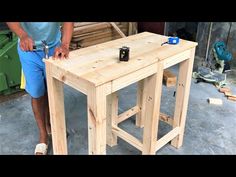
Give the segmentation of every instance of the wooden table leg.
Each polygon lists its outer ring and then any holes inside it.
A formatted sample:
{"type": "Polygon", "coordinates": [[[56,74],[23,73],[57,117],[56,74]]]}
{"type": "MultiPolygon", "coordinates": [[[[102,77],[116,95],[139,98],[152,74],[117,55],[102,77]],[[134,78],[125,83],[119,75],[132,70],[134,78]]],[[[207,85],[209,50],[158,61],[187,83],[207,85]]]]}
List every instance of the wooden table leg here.
{"type": "Polygon", "coordinates": [[[87,96],[88,102],[88,142],[89,154],[106,154],[106,95],[105,88],[103,85],[95,88],[93,87],[90,88],[87,96]]]}
{"type": "Polygon", "coordinates": [[[195,54],[195,49],[196,48],[192,49],[190,58],[180,63],[178,81],[177,86],[177,90],[176,99],[174,116],[173,125],[173,129],[176,127],[180,127],[180,134],[171,141],[171,145],[172,145],[177,148],[181,147],[182,146],[184,133],[185,125],[187,110],[188,103],[189,97],[190,89],[192,74],[193,63],[195,54]]]}
{"type": "Polygon", "coordinates": [[[49,102],[50,114],[50,119],[52,135],[53,150],[53,154],[64,155],[68,154],[67,149],[66,129],[65,118],[64,103],[63,84],[62,82],[52,77],[51,69],[50,68],[50,64],[46,64],[47,80],[47,85],[49,102]]]}
{"type": "Polygon", "coordinates": [[[156,150],[156,146],[158,130],[158,126],[159,120],[160,110],[161,96],[162,88],[163,70],[163,66],[160,62],[158,65],[157,73],[145,79],[144,82],[143,98],[145,102],[144,118],[144,123],[143,144],[143,149],[142,154],[155,154],[156,150]]]}
{"type": "Polygon", "coordinates": [[[118,97],[117,92],[115,92],[107,96],[107,128],[107,144],[112,147],[112,146],[117,145],[117,136],[113,133],[112,132],[112,125],[117,125],[118,117],[118,97]]]}
{"type": "Polygon", "coordinates": [[[141,111],[146,109],[145,108],[145,102],[143,102],[143,94],[144,84],[144,80],[142,80],[138,82],[137,89],[137,106],[142,110],[138,113],[136,115],[136,126],[142,128],[144,125],[144,111],[141,111]]]}

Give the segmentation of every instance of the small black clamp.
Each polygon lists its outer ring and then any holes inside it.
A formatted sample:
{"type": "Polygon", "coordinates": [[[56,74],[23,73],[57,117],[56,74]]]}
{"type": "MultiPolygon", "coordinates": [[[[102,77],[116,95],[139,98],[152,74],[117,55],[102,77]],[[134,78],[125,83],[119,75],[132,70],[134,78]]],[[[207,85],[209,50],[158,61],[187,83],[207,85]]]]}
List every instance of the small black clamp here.
{"type": "Polygon", "coordinates": [[[129,50],[130,52],[129,47],[123,46],[124,47],[120,48],[119,59],[121,61],[128,61],[129,59],[129,50]]]}

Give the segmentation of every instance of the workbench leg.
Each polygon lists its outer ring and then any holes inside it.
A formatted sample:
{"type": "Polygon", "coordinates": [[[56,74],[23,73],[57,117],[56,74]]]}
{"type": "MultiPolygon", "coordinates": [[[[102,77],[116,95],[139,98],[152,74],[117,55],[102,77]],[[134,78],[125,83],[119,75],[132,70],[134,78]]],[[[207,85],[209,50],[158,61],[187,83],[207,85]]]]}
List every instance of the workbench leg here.
{"type": "Polygon", "coordinates": [[[89,90],[87,97],[88,101],[87,100],[88,108],[88,142],[89,154],[95,154],[97,155],[102,154],[106,154],[106,95],[105,88],[102,84],[102,86],[96,87],[97,88],[91,87],[89,90]]]}
{"type": "Polygon", "coordinates": [[[193,63],[195,54],[195,49],[192,49],[191,54],[189,59],[184,61],[180,63],[178,79],[177,88],[175,108],[173,124],[173,129],[178,126],[180,127],[180,131],[179,135],[174,138],[171,142],[171,146],[172,145],[177,148],[181,147],[182,146],[184,133],[185,125],[187,110],[188,103],[190,90],[192,74],[193,63]]]}
{"type": "Polygon", "coordinates": [[[112,146],[117,145],[117,136],[113,133],[112,132],[112,125],[116,125],[117,127],[118,115],[118,97],[117,92],[115,92],[107,96],[107,144],[112,147],[112,146]]]}
{"type": "Polygon", "coordinates": [[[150,154],[155,154],[156,152],[156,148],[158,129],[160,111],[161,95],[162,89],[163,69],[163,65],[160,63],[158,66],[157,74],[155,74],[145,79],[144,82],[143,98],[145,102],[145,110],[142,110],[145,112],[144,117],[144,123],[143,144],[143,149],[142,153],[143,155],[150,154]]]}
{"type": "Polygon", "coordinates": [[[137,106],[140,108],[140,112],[136,114],[136,126],[142,128],[144,125],[144,111],[141,110],[145,110],[145,102],[143,102],[143,94],[144,84],[144,80],[142,80],[138,82],[137,87],[137,106]]]}
{"type": "Polygon", "coordinates": [[[47,86],[49,102],[50,115],[50,119],[52,135],[53,153],[57,155],[64,155],[68,154],[67,148],[66,129],[65,117],[64,104],[63,83],[60,81],[52,77],[51,69],[50,68],[50,64],[46,64],[47,82],[47,86]]]}

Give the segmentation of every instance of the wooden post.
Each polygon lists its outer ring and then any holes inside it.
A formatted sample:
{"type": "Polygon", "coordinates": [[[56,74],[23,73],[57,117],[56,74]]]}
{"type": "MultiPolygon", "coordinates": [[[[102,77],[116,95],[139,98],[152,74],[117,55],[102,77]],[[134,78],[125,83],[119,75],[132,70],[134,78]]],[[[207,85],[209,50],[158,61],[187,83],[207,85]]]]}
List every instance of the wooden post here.
{"type": "Polygon", "coordinates": [[[177,90],[176,99],[174,116],[173,125],[173,129],[179,126],[180,128],[180,134],[174,138],[171,142],[171,146],[172,145],[177,148],[181,147],[182,146],[184,133],[185,125],[189,96],[191,81],[193,64],[195,52],[195,48],[193,48],[191,52],[191,55],[189,59],[184,61],[180,63],[178,81],[177,86],[177,90]]]}
{"type": "Polygon", "coordinates": [[[143,102],[143,94],[144,84],[144,80],[142,80],[138,82],[137,89],[137,105],[140,109],[141,111],[138,113],[136,115],[136,126],[142,128],[144,125],[144,111],[141,110],[146,110],[145,109],[145,102],[143,102]]]}
{"type": "Polygon", "coordinates": [[[145,79],[144,84],[144,96],[143,98],[146,103],[145,110],[144,126],[143,141],[143,149],[142,154],[155,154],[156,150],[156,146],[158,130],[158,126],[159,120],[160,110],[161,96],[162,88],[163,70],[163,66],[161,62],[159,62],[158,65],[157,73],[145,79]]]}
{"type": "Polygon", "coordinates": [[[48,96],[49,100],[50,116],[50,120],[52,132],[52,136],[53,150],[54,154],[61,155],[65,155],[68,153],[67,150],[66,128],[65,119],[64,103],[63,84],[62,82],[52,77],[51,70],[51,65],[50,63],[46,63],[47,82],[48,96]]]}
{"type": "Polygon", "coordinates": [[[117,92],[115,92],[107,96],[107,144],[112,147],[112,146],[117,145],[117,134],[116,136],[113,132],[112,134],[112,127],[113,125],[117,126],[118,122],[118,97],[117,92]]]}
{"type": "Polygon", "coordinates": [[[87,101],[88,107],[88,140],[89,154],[95,155],[98,154],[106,154],[106,89],[105,85],[103,85],[96,88],[92,87],[88,89],[87,101]]]}

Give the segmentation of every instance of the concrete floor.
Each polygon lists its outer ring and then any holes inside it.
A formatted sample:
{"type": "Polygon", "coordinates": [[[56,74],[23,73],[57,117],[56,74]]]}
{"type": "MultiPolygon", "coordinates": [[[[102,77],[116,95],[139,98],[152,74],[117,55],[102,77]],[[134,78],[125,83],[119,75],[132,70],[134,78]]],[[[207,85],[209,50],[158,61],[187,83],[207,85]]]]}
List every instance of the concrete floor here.
{"type": "MultiPolygon", "coordinates": [[[[186,123],[183,147],[177,149],[168,144],[162,148],[156,153],[159,155],[202,154],[236,154],[236,102],[230,101],[225,98],[223,94],[219,93],[215,87],[211,84],[205,83],[201,83],[195,84],[192,79],[191,90],[186,123]],[[207,100],[209,97],[216,98],[221,98],[223,101],[223,105],[219,106],[208,104],[207,100]]],[[[38,139],[38,130],[32,113],[29,95],[24,95],[19,98],[9,101],[0,104],[0,154],[26,154],[30,155],[34,153],[34,149],[38,139]]],[[[87,154],[88,150],[87,135],[87,123],[86,96],[79,92],[65,85],[65,107],[68,136],[68,148],[69,154],[87,154]]],[[[119,92],[119,111],[120,113],[135,105],[136,99],[136,83],[119,92]]],[[[162,102],[161,107],[161,111],[173,116],[175,99],[173,96],[175,89],[174,87],[170,88],[163,86],[162,102]]],[[[115,154],[134,155],[141,154],[141,152],[121,139],[118,139],[118,145],[112,148],[107,146],[107,154],[115,154]]],[[[135,127],[134,122],[135,118],[130,118],[119,125],[128,132],[141,139],[142,133],[142,129],[135,127]]],[[[158,137],[162,136],[170,130],[169,126],[161,122],[159,125],[159,133],[158,137]]],[[[229,84],[235,95],[236,88],[232,81],[229,84]]],[[[178,68],[172,68],[172,71],[176,72],[178,68]]],[[[52,148],[48,153],[52,155],[52,148]]]]}

